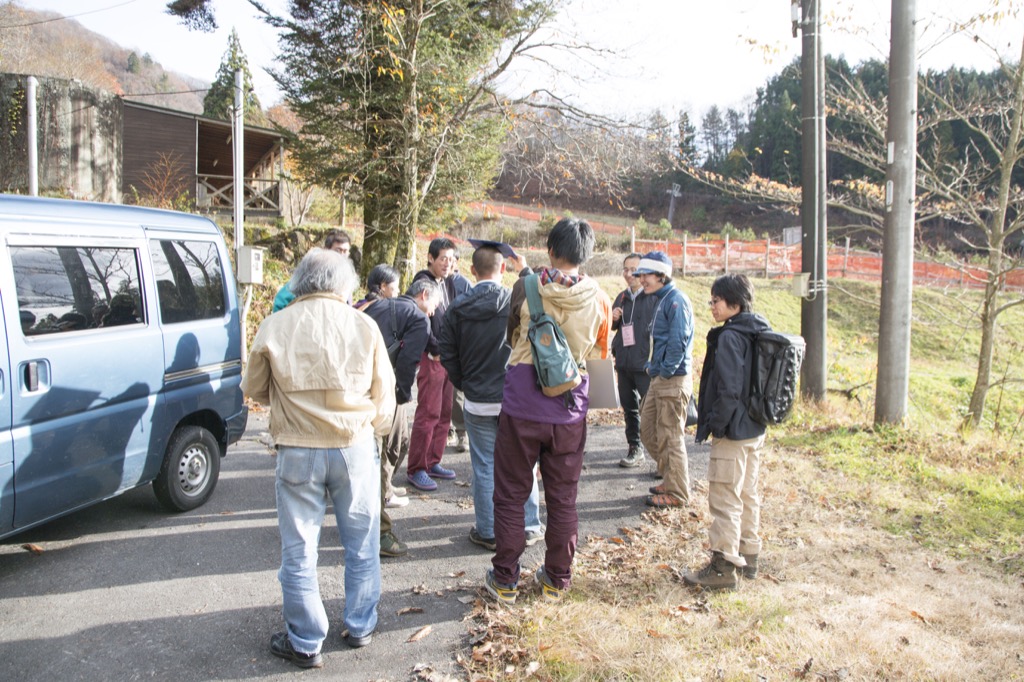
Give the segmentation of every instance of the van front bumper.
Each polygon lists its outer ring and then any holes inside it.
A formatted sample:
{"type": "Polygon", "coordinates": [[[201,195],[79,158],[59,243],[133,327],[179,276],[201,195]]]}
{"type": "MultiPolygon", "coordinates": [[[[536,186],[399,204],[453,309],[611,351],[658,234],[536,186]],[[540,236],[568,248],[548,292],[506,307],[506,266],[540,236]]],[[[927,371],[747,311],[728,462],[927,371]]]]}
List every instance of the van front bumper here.
{"type": "Polygon", "coordinates": [[[237,442],[243,435],[246,429],[248,413],[248,408],[243,405],[240,412],[230,417],[226,421],[226,440],[227,444],[231,444],[237,442]]]}

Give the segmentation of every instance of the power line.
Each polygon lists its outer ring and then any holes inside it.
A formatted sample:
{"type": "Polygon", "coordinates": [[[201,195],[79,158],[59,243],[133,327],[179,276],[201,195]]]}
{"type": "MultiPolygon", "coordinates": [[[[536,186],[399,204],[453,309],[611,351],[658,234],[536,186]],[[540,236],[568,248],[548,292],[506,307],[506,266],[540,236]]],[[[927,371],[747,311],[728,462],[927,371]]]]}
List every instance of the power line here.
{"type": "Polygon", "coordinates": [[[118,4],[102,8],[86,11],[71,15],[63,16],[16,25],[12,25],[0,26],[0,29],[7,29],[29,27],[73,18],[118,8],[135,2],[138,0],[127,0],[118,4]]]}
{"type": "Polygon", "coordinates": [[[147,93],[126,93],[120,96],[122,97],[140,97],[151,96],[198,93],[206,92],[211,88],[203,88],[199,89],[178,91],[151,92],[147,93]]]}

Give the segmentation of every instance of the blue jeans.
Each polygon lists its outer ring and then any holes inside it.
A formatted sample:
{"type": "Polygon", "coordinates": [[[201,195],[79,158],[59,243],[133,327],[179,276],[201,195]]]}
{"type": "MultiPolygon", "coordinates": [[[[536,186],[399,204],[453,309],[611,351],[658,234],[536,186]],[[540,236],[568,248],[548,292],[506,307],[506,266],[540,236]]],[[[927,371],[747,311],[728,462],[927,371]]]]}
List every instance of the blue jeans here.
{"type": "Polygon", "coordinates": [[[373,436],[347,448],[318,449],[280,445],[277,456],[276,489],[278,516],[282,547],[282,562],[278,577],[283,591],[283,613],[289,637],[295,650],[304,653],[318,653],[328,631],[328,619],[321,597],[317,577],[318,543],[329,497],[333,505],[345,558],[344,582],[345,592],[344,623],[352,635],[359,637],[371,633],[376,626],[381,584],[379,548],[380,498],[380,462],[373,436]]]}
{"type": "MultiPolygon", "coordinates": [[[[472,486],[473,490],[476,530],[483,538],[494,538],[494,446],[498,428],[498,416],[480,416],[465,412],[464,418],[469,445],[473,473],[472,486]]],[[[539,491],[535,475],[532,490],[524,506],[525,531],[541,531],[541,526],[539,511],[539,491]]]]}

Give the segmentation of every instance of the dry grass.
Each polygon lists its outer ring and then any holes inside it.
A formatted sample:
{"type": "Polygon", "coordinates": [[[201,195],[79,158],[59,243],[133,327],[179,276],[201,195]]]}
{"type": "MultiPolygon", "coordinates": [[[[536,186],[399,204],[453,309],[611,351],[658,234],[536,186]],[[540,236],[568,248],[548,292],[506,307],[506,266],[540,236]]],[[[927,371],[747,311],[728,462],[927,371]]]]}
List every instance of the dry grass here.
{"type": "Polygon", "coordinates": [[[481,608],[477,655],[465,663],[471,679],[612,680],[740,680],[785,679],[832,680],[1024,680],[1024,583],[986,561],[960,561],[881,530],[873,485],[824,466],[813,458],[778,449],[768,450],[762,471],[764,552],[760,579],[742,582],[738,591],[708,595],[682,585],[681,572],[706,562],[706,498],[698,491],[693,512],[673,511],[648,513],[639,527],[624,529],[614,538],[588,538],[576,558],[573,589],[563,604],[549,605],[530,595],[512,610],[481,608]]]}

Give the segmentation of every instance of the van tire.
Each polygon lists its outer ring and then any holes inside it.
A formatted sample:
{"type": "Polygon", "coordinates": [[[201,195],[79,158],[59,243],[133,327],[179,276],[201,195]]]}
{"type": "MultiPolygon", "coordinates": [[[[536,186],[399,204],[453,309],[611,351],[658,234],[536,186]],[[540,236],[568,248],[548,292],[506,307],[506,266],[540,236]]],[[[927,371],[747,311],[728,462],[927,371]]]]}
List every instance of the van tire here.
{"type": "Polygon", "coordinates": [[[197,508],[205,503],[213,493],[219,477],[221,453],[217,440],[207,429],[197,426],[181,426],[175,430],[170,439],[160,472],[153,482],[154,493],[159,503],[170,512],[183,512],[197,508]]]}

